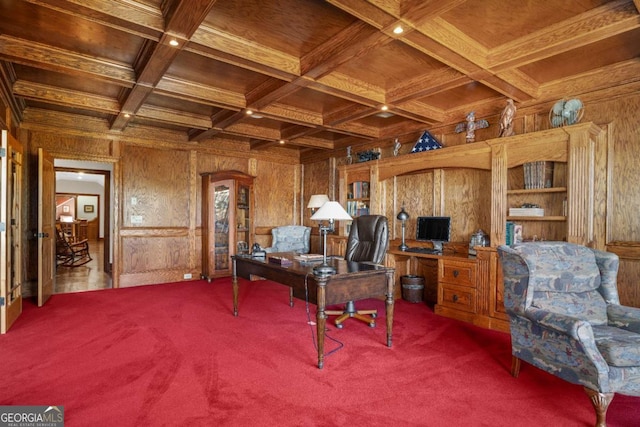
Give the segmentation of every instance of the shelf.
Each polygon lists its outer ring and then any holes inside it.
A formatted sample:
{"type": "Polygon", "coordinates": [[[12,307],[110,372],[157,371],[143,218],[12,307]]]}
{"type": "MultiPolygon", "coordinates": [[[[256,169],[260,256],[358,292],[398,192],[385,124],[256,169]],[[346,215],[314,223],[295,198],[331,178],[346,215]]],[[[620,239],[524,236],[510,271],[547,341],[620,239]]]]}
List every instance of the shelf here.
{"type": "Polygon", "coordinates": [[[554,193],[562,193],[567,191],[567,187],[553,187],[549,188],[526,189],[508,190],[507,193],[509,195],[521,194],[554,193]]]}
{"type": "Polygon", "coordinates": [[[507,216],[507,221],[538,221],[555,222],[559,222],[566,221],[566,216],[507,216]]]}

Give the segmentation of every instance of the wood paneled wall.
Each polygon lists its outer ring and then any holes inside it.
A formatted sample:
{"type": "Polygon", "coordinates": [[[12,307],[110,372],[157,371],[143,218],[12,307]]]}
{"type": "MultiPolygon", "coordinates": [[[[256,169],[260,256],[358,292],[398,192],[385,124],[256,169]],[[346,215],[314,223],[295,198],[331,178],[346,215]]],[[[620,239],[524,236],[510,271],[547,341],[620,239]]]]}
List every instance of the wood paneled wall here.
{"type": "MultiPolygon", "coordinates": [[[[640,93],[587,103],[583,122],[592,121],[605,130],[603,137],[607,143],[601,145],[594,161],[606,163],[606,167],[596,167],[596,170],[606,170],[607,174],[595,176],[595,207],[593,221],[594,245],[617,253],[622,257],[619,278],[620,297],[622,303],[640,307],[640,256],[640,188],[637,184],[640,180],[640,93]]],[[[403,203],[411,218],[407,222],[406,235],[410,238],[415,235],[415,218],[420,215],[452,215],[452,240],[464,241],[479,227],[488,233],[490,209],[489,197],[490,179],[487,172],[479,170],[450,170],[444,169],[409,175],[399,176],[387,179],[381,182],[382,213],[390,219],[391,233],[392,238],[400,238],[402,225],[395,218],[403,203]]],[[[548,112],[552,105],[544,105],[533,111],[520,114],[514,122],[516,133],[531,132],[549,129],[548,112]]],[[[465,144],[464,135],[455,133],[450,125],[439,129],[430,129],[431,133],[446,146],[465,144]]],[[[386,141],[378,147],[373,144],[365,148],[379,148],[382,158],[393,156],[391,141],[386,141]]],[[[477,141],[495,137],[496,130],[495,126],[476,132],[477,141]]],[[[404,142],[399,155],[408,155],[415,142],[404,142]]],[[[489,118],[489,123],[497,123],[497,118],[489,118]]],[[[313,185],[305,181],[304,186],[313,185]]],[[[313,167],[306,163],[305,168],[313,167]]],[[[337,163],[344,159],[339,157],[337,163]]]]}
{"type": "MultiPolygon", "coordinates": [[[[22,140],[34,154],[40,146],[57,158],[113,162],[115,182],[114,216],[116,223],[114,231],[114,286],[123,287],[183,280],[184,274],[191,274],[194,279],[200,278],[201,269],[201,173],[222,170],[234,169],[256,176],[256,229],[263,230],[257,241],[264,246],[270,245],[270,229],[275,226],[300,223],[301,166],[295,151],[278,150],[248,153],[247,147],[221,144],[216,148],[203,144],[185,144],[179,139],[170,140],[164,139],[154,144],[137,136],[129,139],[105,138],[98,132],[79,135],[75,132],[64,133],[64,127],[55,132],[45,129],[24,127],[20,134],[22,140]]],[[[27,249],[31,255],[24,268],[31,273],[24,291],[28,295],[34,295],[37,278],[37,254],[30,243],[27,249]]],[[[27,230],[37,226],[37,218],[31,216],[27,230]]],[[[37,192],[32,183],[29,192],[37,192]]]]}
{"type": "MultiPolygon", "coordinates": [[[[200,173],[234,168],[256,176],[256,225],[261,231],[257,239],[264,247],[270,243],[269,231],[272,226],[300,223],[315,227],[305,206],[311,194],[326,193],[334,200],[338,197],[337,168],[346,161],[344,150],[300,164],[299,156],[285,150],[253,151],[235,141],[195,144],[185,141],[183,137],[170,131],[149,136],[143,129],[132,129],[129,138],[110,134],[103,124],[82,123],[82,130],[71,130],[71,121],[50,119],[37,127],[30,125],[28,116],[17,135],[31,154],[41,146],[57,158],[113,162],[116,187],[115,213],[117,240],[114,245],[119,254],[113,282],[125,285],[181,280],[185,272],[198,277],[200,268],[200,173]],[[143,224],[132,224],[132,215],[142,215],[143,224]],[[131,203],[134,196],[138,204],[131,203]]],[[[597,159],[607,162],[607,176],[594,179],[608,182],[594,220],[595,240],[624,257],[619,277],[622,303],[640,306],[640,286],[636,280],[640,273],[640,189],[636,183],[640,182],[640,93],[586,104],[584,121],[591,121],[605,128],[609,137],[607,151],[597,159]]],[[[489,232],[489,175],[483,170],[445,170],[392,178],[382,181],[382,211],[391,219],[393,239],[400,237],[400,225],[395,218],[403,202],[411,217],[407,225],[407,236],[415,235],[415,218],[420,215],[451,215],[453,219],[453,240],[465,241],[478,226],[489,232]]],[[[547,106],[540,106],[539,111],[520,115],[515,122],[517,132],[548,129],[547,106]]],[[[452,125],[431,132],[446,145],[464,144],[464,135],[454,133],[452,125]]],[[[26,256],[25,277],[34,279],[34,258],[26,256]]],[[[388,141],[380,146],[383,158],[392,155],[392,144],[388,141]]],[[[495,136],[491,127],[476,134],[478,140],[495,136]]],[[[404,142],[400,155],[407,155],[414,142],[404,142]]],[[[312,240],[312,250],[320,251],[316,233],[312,240]]],[[[31,181],[24,186],[26,192],[36,191],[31,181]]],[[[34,226],[32,218],[25,228],[30,231],[34,226]]],[[[34,207],[28,205],[24,215],[34,207]]]]}

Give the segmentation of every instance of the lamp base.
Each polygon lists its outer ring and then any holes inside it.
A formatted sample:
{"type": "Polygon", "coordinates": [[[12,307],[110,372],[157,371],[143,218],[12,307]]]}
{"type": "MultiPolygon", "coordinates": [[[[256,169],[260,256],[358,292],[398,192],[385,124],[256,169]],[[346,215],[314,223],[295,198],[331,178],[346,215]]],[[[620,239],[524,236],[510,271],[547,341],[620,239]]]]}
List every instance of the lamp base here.
{"type": "Polygon", "coordinates": [[[332,266],[331,266],[324,263],[319,265],[318,265],[313,268],[314,275],[321,276],[332,275],[336,273],[336,269],[332,266]]]}
{"type": "Polygon", "coordinates": [[[398,247],[400,251],[405,251],[410,247],[404,243],[403,243],[398,247]]]}

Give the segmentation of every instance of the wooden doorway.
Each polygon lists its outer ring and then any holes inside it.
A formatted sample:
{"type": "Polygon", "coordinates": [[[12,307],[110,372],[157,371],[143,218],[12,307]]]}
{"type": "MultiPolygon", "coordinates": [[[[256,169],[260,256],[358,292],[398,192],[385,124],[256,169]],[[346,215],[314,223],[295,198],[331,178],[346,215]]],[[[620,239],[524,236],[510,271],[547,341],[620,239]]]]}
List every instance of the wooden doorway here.
{"type": "MultiPolygon", "coordinates": [[[[92,176],[99,176],[103,178],[101,181],[104,187],[103,196],[81,191],[60,191],[57,187],[55,192],[59,195],[62,194],[72,197],[76,197],[73,201],[73,208],[75,211],[75,217],[84,217],[86,216],[99,218],[97,238],[101,241],[103,248],[103,254],[102,267],[103,271],[110,274],[112,272],[111,251],[112,244],[111,233],[111,172],[107,170],[88,169],[73,167],[62,167],[56,166],[55,171],[67,173],[76,174],[86,180],[92,176]],[[96,197],[95,202],[92,202],[92,197],[96,197]]],[[[95,232],[91,229],[91,233],[95,232]]]]}

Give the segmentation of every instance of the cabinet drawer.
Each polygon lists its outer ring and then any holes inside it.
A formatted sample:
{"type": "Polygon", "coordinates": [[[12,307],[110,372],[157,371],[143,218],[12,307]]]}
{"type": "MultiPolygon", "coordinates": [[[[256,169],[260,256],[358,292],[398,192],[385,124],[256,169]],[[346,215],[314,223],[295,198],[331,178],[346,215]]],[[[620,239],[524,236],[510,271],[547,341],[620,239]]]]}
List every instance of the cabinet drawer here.
{"type": "Polygon", "coordinates": [[[441,260],[439,267],[439,281],[447,282],[462,286],[475,287],[476,285],[476,264],[473,262],[469,262],[446,260],[441,260]]]}
{"type": "Polygon", "coordinates": [[[472,313],[476,313],[476,290],[468,287],[452,285],[451,284],[441,283],[439,287],[438,304],[447,307],[472,313]]]}

